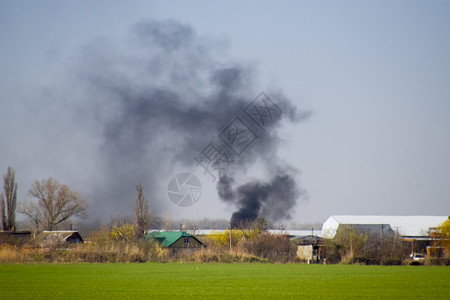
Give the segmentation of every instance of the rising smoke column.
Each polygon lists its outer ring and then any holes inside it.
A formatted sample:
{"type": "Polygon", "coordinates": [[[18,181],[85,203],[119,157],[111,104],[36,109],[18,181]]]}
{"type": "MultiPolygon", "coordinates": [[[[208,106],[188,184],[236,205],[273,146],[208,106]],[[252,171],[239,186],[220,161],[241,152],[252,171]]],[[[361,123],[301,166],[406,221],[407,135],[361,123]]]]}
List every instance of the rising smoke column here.
{"type": "MultiPolygon", "coordinates": [[[[77,67],[84,91],[85,101],[81,101],[79,110],[94,118],[101,143],[101,161],[97,164],[102,170],[102,179],[95,183],[98,187],[93,196],[92,214],[106,216],[129,213],[132,209],[133,188],[136,182],[141,182],[153,208],[163,210],[166,202],[165,189],[167,183],[160,180],[172,174],[176,165],[193,166],[195,162],[192,158],[209,140],[215,138],[223,127],[239,113],[257,93],[252,89],[254,72],[251,67],[234,64],[220,59],[223,54],[223,43],[198,36],[190,26],[171,20],[136,23],[130,30],[130,35],[123,41],[96,40],[84,48],[81,61],[77,67]]],[[[220,177],[218,193],[223,200],[238,206],[239,210],[233,214],[233,219],[252,218],[263,215],[273,220],[287,217],[298,196],[295,182],[287,172],[277,172],[269,183],[248,182],[236,187],[221,185],[225,177],[220,177]],[[223,191],[228,188],[228,194],[223,191]]],[[[261,159],[265,161],[270,157],[269,169],[281,168],[275,155],[278,143],[276,129],[280,122],[270,125],[246,155],[247,164],[250,165],[261,159]]],[[[283,118],[295,122],[303,118],[289,101],[280,94],[276,101],[284,112],[283,118]]],[[[227,173],[232,183],[236,170],[227,173]]]]}
{"type": "Polygon", "coordinates": [[[274,221],[290,217],[290,209],[292,209],[300,195],[300,192],[292,176],[285,174],[278,174],[272,178],[270,182],[249,182],[242,185],[237,188],[237,192],[238,196],[237,201],[240,207],[238,211],[234,212],[230,222],[232,227],[238,227],[240,222],[244,220],[253,220],[261,216],[274,221]]]}
{"type": "Polygon", "coordinates": [[[231,227],[235,228],[239,227],[247,221],[252,221],[258,218],[263,217],[273,222],[290,218],[292,210],[295,206],[298,199],[306,192],[298,186],[293,175],[286,172],[280,172],[274,176],[268,181],[258,181],[256,180],[245,183],[236,187],[234,180],[230,175],[222,174],[217,184],[218,193],[222,200],[233,204],[237,206],[238,210],[233,213],[230,222],[231,227]]]}

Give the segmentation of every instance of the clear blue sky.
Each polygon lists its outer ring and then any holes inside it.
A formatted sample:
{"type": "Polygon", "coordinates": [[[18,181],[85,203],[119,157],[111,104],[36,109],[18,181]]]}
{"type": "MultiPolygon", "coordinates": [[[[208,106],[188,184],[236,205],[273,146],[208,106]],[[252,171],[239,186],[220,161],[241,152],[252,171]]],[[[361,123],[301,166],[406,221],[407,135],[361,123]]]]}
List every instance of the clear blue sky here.
{"type": "MultiPolygon", "coordinates": [[[[68,80],[59,80],[72,75],[71,62],[80,58],[81,49],[96,39],[114,40],[123,38],[133,24],[140,21],[173,19],[192,26],[198,35],[210,39],[223,46],[223,58],[237,63],[254,65],[257,71],[256,90],[281,90],[298,108],[311,110],[313,114],[308,121],[283,128],[280,133],[283,140],[278,154],[301,171],[301,185],[308,191],[309,199],[297,204],[293,221],[300,223],[321,221],[334,214],[407,215],[449,215],[450,209],[450,1],[159,1],[0,1],[0,170],[6,171],[8,165],[16,169],[19,186],[19,200],[24,199],[33,180],[52,176],[86,194],[90,192],[89,182],[98,175],[92,167],[100,145],[82,130],[70,131],[78,124],[73,124],[46,100],[48,95],[61,94],[61,106],[69,105],[77,91],[68,80]],[[86,146],[76,151],[69,150],[81,144],[86,146]]],[[[168,206],[166,213],[174,217],[185,216],[187,211],[194,217],[229,217],[232,210],[215,200],[211,192],[208,199],[187,210],[168,206]]],[[[205,182],[205,196],[209,192],[205,182]]]]}

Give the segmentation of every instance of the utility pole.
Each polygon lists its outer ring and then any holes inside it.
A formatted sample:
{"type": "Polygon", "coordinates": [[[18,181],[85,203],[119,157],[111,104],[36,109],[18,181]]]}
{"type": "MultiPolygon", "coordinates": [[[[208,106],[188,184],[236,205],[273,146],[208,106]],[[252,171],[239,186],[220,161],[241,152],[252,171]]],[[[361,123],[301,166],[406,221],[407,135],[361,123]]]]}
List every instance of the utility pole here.
{"type": "Polygon", "coordinates": [[[230,249],[230,253],[231,253],[232,247],[232,228],[230,223],[230,246],[229,244],[230,249]]]}

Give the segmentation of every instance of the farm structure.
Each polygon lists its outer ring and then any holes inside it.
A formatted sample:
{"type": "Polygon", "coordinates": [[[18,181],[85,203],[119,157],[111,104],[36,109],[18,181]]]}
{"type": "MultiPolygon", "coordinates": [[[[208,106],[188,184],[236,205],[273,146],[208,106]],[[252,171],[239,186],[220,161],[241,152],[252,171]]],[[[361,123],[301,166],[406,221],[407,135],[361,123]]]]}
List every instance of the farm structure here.
{"type": "Polygon", "coordinates": [[[309,235],[301,236],[297,236],[291,240],[297,245],[297,257],[302,261],[309,263],[326,263],[326,240],[320,236],[311,234],[309,235]]]}
{"type": "Polygon", "coordinates": [[[323,225],[321,236],[330,239],[334,238],[339,229],[350,228],[358,233],[371,234],[376,234],[381,238],[391,236],[396,234],[402,237],[403,241],[410,243],[411,253],[426,253],[426,248],[433,244],[434,238],[432,232],[439,226],[448,219],[448,216],[366,216],[344,215],[336,215],[328,218],[323,225]]]}

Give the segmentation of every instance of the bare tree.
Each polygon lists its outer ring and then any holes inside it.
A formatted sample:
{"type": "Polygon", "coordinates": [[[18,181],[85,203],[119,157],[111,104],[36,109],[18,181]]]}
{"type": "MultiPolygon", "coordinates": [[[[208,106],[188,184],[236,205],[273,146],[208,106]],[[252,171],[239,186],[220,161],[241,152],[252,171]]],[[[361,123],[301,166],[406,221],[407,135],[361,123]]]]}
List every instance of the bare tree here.
{"type": "Polygon", "coordinates": [[[1,230],[5,230],[6,224],[6,220],[5,203],[4,196],[2,193],[0,196],[0,228],[1,230]]]}
{"type": "Polygon", "coordinates": [[[148,201],[144,198],[142,185],[139,182],[136,186],[136,204],[135,208],[136,218],[136,222],[135,231],[136,237],[140,238],[144,236],[145,233],[148,229],[150,225],[150,213],[148,203],[148,201]]]}
{"type": "Polygon", "coordinates": [[[116,215],[111,217],[109,223],[108,221],[107,227],[111,229],[115,227],[121,227],[125,225],[133,225],[135,222],[135,218],[131,215],[116,215]]]}
{"type": "Polygon", "coordinates": [[[15,226],[15,217],[17,193],[17,184],[15,181],[15,171],[9,166],[7,172],[4,177],[4,196],[3,193],[0,197],[0,210],[1,226],[3,230],[12,230],[15,226]]]}
{"type": "Polygon", "coordinates": [[[67,185],[62,184],[50,177],[49,179],[35,182],[29,191],[29,196],[39,199],[37,204],[33,203],[25,204],[20,210],[21,213],[25,214],[36,227],[37,230],[52,230],[56,229],[58,225],[71,217],[82,217],[85,215],[88,205],[86,201],[81,198],[79,194],[69,189],[67,185]]]}

